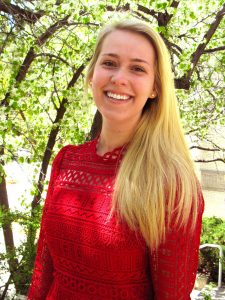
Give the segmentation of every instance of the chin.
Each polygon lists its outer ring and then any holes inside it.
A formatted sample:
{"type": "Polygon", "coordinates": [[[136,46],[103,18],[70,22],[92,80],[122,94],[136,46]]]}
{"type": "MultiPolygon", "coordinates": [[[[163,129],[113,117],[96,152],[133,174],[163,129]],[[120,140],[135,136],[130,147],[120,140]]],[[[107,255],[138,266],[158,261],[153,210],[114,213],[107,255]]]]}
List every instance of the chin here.
{"type": "Polygon", "coordinates": [[[125,126],[129,128],[129,127],[133,127],[133,125],[138,123],[138,119],[137,121],[135,117],[135,120],[130,117],[126,117],[123,115],[119,116],[111,115],[104,115],[103,118],[103,123],[108,124],[109,124],[114,127],[116,127],[120,126],[120,128],[120,129],[124,129],[125,128],[121,128],[121,126],[125,126]]]}

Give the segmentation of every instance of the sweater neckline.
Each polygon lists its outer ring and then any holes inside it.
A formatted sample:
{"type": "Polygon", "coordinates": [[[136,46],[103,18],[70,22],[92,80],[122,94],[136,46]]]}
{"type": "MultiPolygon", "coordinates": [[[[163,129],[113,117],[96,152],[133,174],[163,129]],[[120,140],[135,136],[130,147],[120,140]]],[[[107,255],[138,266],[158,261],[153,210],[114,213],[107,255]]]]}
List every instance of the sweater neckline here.
{"type": "Polygon", "coordinates": [[[93,150],[95,157],[99,160],[106,161],[110,161],[115,162],[120,161],[123,157],[124,153],[125,153],[127,148],[127,144],[123,145],[119,147],[117,147],[112,150],[107,152],[102,155],[99,155],[97,152],[97,146],[99,138],[99,136],[93,140],[92,144],[93,150]]]}

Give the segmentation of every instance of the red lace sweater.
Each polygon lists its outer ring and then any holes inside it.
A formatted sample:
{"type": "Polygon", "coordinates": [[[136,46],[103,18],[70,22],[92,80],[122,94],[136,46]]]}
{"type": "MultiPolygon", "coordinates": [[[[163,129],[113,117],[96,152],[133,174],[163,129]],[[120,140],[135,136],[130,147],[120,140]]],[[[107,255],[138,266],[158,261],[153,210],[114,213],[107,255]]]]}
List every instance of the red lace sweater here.
{"type": "Polygon", "coordinates": [[[202,210],[200,211],[197,225],[194,236],[176,229],[175,226],[168,231],[165,243],[159,247],[157,251],[151,253],[139,233],[131,231],[125,224],[116,222],[115,218],[108,218],[114,181],[120,158],[122,149],[117,149],[101,157],[96,154],[96,140],[77,146],[68,145],[59,152],[54,161],[46,200],[43,212],[41,228],[32,280],[28,296],[29,300],[128,300],[148,300],[152,299],[163,300],[188,300],[194,284],[198,262],[198,253],[201,224],[202,210]]]}

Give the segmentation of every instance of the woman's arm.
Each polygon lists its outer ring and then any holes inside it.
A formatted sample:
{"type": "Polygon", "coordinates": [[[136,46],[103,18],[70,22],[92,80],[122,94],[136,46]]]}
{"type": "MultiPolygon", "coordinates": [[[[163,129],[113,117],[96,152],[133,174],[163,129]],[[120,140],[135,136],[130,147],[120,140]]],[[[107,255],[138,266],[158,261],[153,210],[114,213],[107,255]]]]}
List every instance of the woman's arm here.
{"type": "Polygon", "coordinates": [[[201,193],[199,196],[199,203],[200,201],[198,216],[195,230],[192,234],[190,229],[191,221],[190,221],[186,229],[177,229],[175,225],[171,226],[167,233],[165,243],[160,246],[156,251],[150,254],[150,265],[155,295],[155,300],[190,300],[190,294],[194,286],[198,264],[199,247],[201,230],[202,216],[204,205],[204,201],[201,193]]]}
{"type": "Polygon", "coordinates": [[[64,155],[65,151],[67,147],[63,147],[59,152],[55,158],[52,167],[51,175],[44,207],[42,217],[40,233],[38,242],[37,247],[37,251],[35,260],[33,273],[31,283],[28,294],[28,300],[45,300],[53,281],[53,273],[54,269],[52,259],[48,247],[46,239],[45,228],[45,217],[48,209],[48,205],[51,200],[52,194],[54,188],[54,184],[59,172],[62,159],[64,155]]]}
{"type": "Polygon", "coordinates": [[[53,265],[50,253],[49,252],[48,247],[46,242],[44,225],[45,219],[45,209],[44,207],[43,213],[40,234],[38,242],[36,257],[34,267],[31,284],[30,287],[28,294],[28,300],[45,300],[53,280],[53,265]]]}

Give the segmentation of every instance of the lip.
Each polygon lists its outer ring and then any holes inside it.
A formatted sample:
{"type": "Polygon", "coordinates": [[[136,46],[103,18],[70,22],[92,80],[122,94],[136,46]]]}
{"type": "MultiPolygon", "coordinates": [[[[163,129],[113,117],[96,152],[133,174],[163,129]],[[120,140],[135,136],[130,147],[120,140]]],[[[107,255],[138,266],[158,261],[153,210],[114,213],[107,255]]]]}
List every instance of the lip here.
{"type": "Polygon", "coordinates": [[[134,97],[134,95],[130,94],[130,93],[118,91],[112,90],[104,90],[104,92],[105,94],[110,93],[116,94],[122,96],[134,97]]]}
{"type": "Polygon", "coordinates": [[[114,104],[120,105],[125,104],[129,102],[133,99],[133,96],[127,94],[121,93],[112,92],[110,91],[110,92],[115,94],[128,96],[129,98],[125,100],[118,99],[114,99],[110,97],[109,98],[107,94],[109,91],[105,91],[104,94],[105,98],[106,96],[107,101],[109,101],[114,104]]]}

